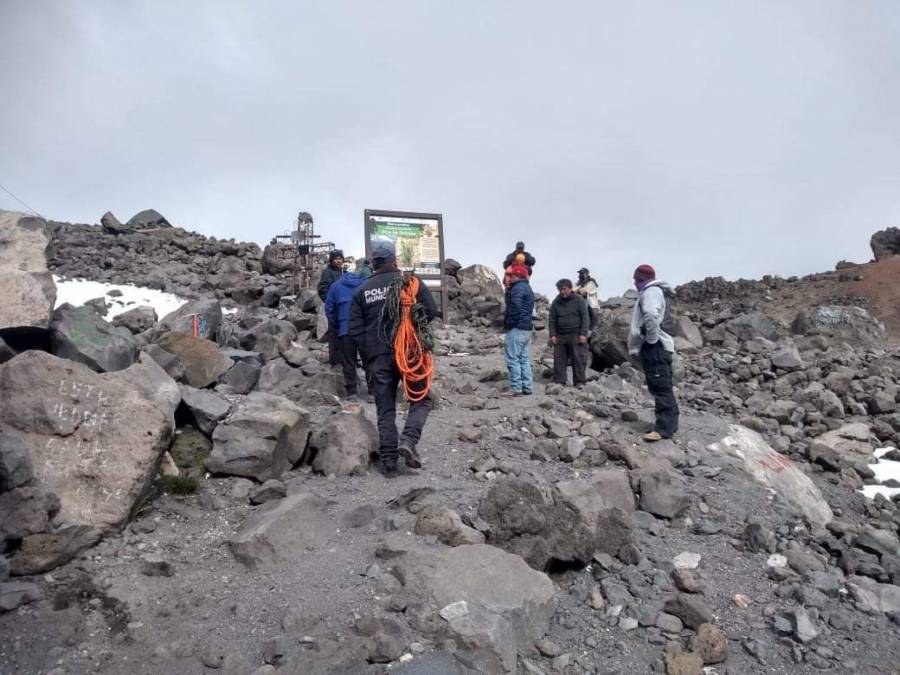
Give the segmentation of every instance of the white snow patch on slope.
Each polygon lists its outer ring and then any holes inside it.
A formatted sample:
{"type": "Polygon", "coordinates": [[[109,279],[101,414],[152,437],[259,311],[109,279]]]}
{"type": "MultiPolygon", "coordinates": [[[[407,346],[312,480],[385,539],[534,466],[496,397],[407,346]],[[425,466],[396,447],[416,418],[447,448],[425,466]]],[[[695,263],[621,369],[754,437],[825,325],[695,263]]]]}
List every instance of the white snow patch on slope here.
{"type": "Polygon", "coordinates": [[[132,285],[122,285],[78,279],[66,279],[54,276],[57,289],[56,307],[66,303],[79,307],[89,300],[101,297],[105,298],[109,311],[105,319],[110,320],[119,314],[139,306],[150,306],[154,308],[159,319],[176,310],[189,300],[173,294],[154,289],[145,288],[132,285]],[[112,297],[107,295],[110,290],[118,290],[123,294],[118,297],[112,297]]]}
{"type": "MultiPolygon", "coordinates": [[[[875,479],[878,483],[882,483],[890,479],[900,481],[900,462],[880,459],[877,463],[869,465],[875,475],[875,479]]],[[[900,488],[893,488],[881,485],[868,485],[863,487],[861,491],[866,497],[870,499],[874,498],[876,494],[881,494],[890,499],[893,495],[900,494],[900,488]]],[[[894,448],[889,447],[875,449],[874,456],[879,459],[885,454],[894,448]]]]}

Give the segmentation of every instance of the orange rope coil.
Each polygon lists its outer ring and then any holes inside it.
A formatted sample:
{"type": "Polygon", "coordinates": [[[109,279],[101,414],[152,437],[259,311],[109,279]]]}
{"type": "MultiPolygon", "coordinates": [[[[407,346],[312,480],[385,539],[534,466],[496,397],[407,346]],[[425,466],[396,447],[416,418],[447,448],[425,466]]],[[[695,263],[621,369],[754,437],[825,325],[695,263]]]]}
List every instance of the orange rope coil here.
{"type": "Polygon", "coordinates": [[[431,387],[434,369],[432,353],[424,346],[416,328],[412,315],[412,308],[416,303],[421,280],[411,275],[401,287],[399,292],[400,314],[394,344],[395,362],[400,372],[405,396],[412,403],[418,402],[427,397],[431,387]]]}

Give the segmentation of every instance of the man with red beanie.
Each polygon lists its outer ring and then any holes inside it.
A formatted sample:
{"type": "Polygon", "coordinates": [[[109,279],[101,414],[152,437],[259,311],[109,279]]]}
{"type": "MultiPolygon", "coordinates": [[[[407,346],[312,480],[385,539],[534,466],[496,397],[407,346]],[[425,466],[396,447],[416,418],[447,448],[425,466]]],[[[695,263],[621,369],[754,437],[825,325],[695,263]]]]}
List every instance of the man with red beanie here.
{"type": "Polygon", "coordinates": [[[675,296],[674,291],[666,282],[656,280],[656,272],[650,265],[644,264],[636,268],[633,276],[635,286],[639,294],[632,317],[628,339],[629,354],[640,358],[645,375],[648,389],[655,399],[655,429],[642,437],[645,442],[654,442],[671,437],[678,431],[679,411],[673,388],[672,364],[675,350],[674,339],[667,331],[671,331],[671,306],[675,296]]]}
{"type": "Polygon", "coordinates": [[[506,310],[504,320],[505,332],[505,353],[510,381],[510,388],[513,395],[530,395],[533,391],[533,376],[530,352],[533,324],[534,296],[528,280],[529,272],[526,266],[520,263],[514,263],[507,268],[511,280],[506,295],[506,310]]]}

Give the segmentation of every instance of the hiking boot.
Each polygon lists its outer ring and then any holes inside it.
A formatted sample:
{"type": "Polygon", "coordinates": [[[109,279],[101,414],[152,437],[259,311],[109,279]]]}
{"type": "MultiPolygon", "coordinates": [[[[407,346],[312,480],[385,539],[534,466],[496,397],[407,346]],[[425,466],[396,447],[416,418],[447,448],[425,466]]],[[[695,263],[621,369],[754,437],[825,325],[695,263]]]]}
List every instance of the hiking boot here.
{"type": "Polygon", "coordinates": [[[530,390],[523,390],[521,393],[521,395],[525,396],[529,396],[533,394],[534,393],[530,390]]]}
{"type": "Polygon", "coordinates": [[[409,442],[401,441],[398,449],[400,454],[404,459],[407,467],[414,469],[420,469],[423,465],[421,459],[416,450],[409,442]]]}
{"type": "Polygon", "coordinates": [[[375,465],[376,470],[381,473],[384,478],[389,479],[395,478],[399,475],[397,459],[392,460],[378,460],[375,465]]]}
{"type": "Polygon", "coordinates": [[[659,432],[655,431],[651,431],[643,435],[642,438],[644,442],[651,443],[657,442],[663,440],[663,436],[659,432]]]}

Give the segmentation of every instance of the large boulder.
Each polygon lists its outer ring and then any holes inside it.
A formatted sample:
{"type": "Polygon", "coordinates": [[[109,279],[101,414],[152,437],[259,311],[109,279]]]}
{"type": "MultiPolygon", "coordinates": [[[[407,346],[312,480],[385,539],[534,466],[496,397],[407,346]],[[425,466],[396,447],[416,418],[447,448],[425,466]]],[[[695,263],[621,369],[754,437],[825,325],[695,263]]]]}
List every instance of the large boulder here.
{"type": "Polygon", "coordinates": [[[623,305],[607,302],[601,306],[599,317],[591,334],[590,345],[592,356],[592,368],[599,371],[614,367],[629,361],[627,342],[633,308],[627,303],[623,305]]]}
{"type": "Polygon", "coordinates": [[[154,402],[159,409],[164,412],[174,429],[174,418],[175,412],[181,400],[181,394],[179,386],[153,358],[148,353],[141,353],[137,362],[125,370],[116,372],[114,379],[126,386],[130,386],[141,393],[148,400],[154,402]]]}
{"type": "Polygon", "coordinates": [[[725,326],[726,330],[742,341],[748,341],[756,339],[760,337],[770,341],[776,341],[779,336],[779,330],[778,325],[761,312],[752,312],[750,313],[742,314],[727,322],[725,326]]]}
{"type": "Polygon", "coordinates": [[[51,275],[48,271],[45,252],[50,240],[46,230],[46,223],[43,219],[16,212],[0,211],[0,276],[4,280],[0,284],[0,330],[30,328],[44,329],[48,327],[56,298],[56,288],[51,275]]]}
{"type": "Polygon", "coordinates": [[[161,455],[168,447],[173,431],[171,419],[122,373],[98,374],[87,367],[40,351],[27,351],[0,367],[0,429],[14,431],[28,447],[37,484],[58,494],[61,503],[60,520],[65,523],[91,525],[103,528],[123,524],[154,478],[161,455]]]}
{"type": "Polygon", "coordinates": [[[112,322],[114,326],[125,328],[133,334],[141,333],[155,326],[157,322],[157,315],[155,309],[151,306],[138,306],[114,317],[112,322]]]}
{"type": "Polygon", "coordinates": [[[277,358],[291,347],[291,343],[297,336],[297,330],[290,322],[276,319],[271,319],[257,324],[240,337],[240,344],[243,349],[260,353],[268,360],[277,358]]]}
{"type": "Polygon", "coordinates": [[[275,243],[267,245],[263,250],[262,261],[263,270],[266,274],[277,275],[292,271],[295,265],[295,259],[296,247],[292,245],[275,243]]]}
{"type": "Polygon", "coordinates": [[[280,500],[267,502],[248,517],[228,543],[231,552],[240,563],[251,569],[270,568],[280,565],[290,565],[309,548],[322,545],[336,532],[336,526],[324,510],[325,505],[322,499],[312,494],[298,493],[280,500]]]}
{"type": "Polygon", "coordinates": [[[183,382],[197,388],[204,388],[214,383],[233,366],[233,361],[219,351],[215,343],[203,338],[196,338],[189,334],[171,332],[161,336],[157,342],[160,347],[178,358],[184,369],[183,382]]]}
{"type": "Polygon", "coordinates": [[[825,335],[844,340],[851,344],[866,347],[883,347],[885,339],[885,326],[861,307],[841,306],[819,306],[810,311],[801,311],[793,321],[791,327],[793,333],[804,335],[825,335]]]}
{"type": "Polygon", "coordinates": [[[900,612],[900,587],[895,585],[877,582],[871,578],[860,576],[850,576],[847,580],[847,588],[859,607],[865,611],[872,613],[883,613],[894,615],[900,612]]]}
{"type": "Polygon", "coordinates": [[[214,449],[206,461],[206,468],[213,473],[249,477],[261,482],[278,477],[301,459],[305,452],[310,431],[310,417],[308,412],[285,398],[254,391],[242,401],[230,415],[216,426],[213,436],[214,449]]]}
{"type": "Polygon", "coordinates": [[[125,369],[135,362],[138,352],[138,345],[132,334],[128,329],[115,326],[107,322],[88,306],[76,307],[65,303],[54,311],[50,325],[52,352],[57,356],[82,363],[98,372],[112,372],[125,369]]]}
{"type": "Polygon", "coordinates": [[[475,544],[434,551],[408,550],[392,561],[404,583],[404,592],[408,598],[433,613],[434,621],[429,623],[436,639],[453,639],[479,673],[515,673],[518,657],[530,653],[536,641],[543,636],[555,611],[555,586],[546,575],[529,568],[521,558],[484,544],[475,544]],[[454,612],[440,611],[451,606],[454,612]]]}
{"type": "Polygon", "coordinates": [[[157,211],[153,209],[146,209],[135,214],[132,218],[127,221],[126,225],[131,228],[136,229],[144,229],[167,228],[173,227],[168,220],[157,211]]]}
{"type": "Polygon", "coordinates": [[[343,409],[328,419],[327,423],[319,426],[310,438],[310,448],[315,452],[312,463],[315,470],[325,475],[347,475],[364,473],[368,469],[371,454],[378,449],[378,434],[374,423],[366,416],[364,406],[356,405],[343,409]]]}
{"type": "Polygon", "coordinates": [[[167,331],[177,333],[194,334],[195,316],[197,320],[198,336],[213,341],[217,339],[218,331],[222,321],[222,310],[219,301],[208,299],[201,299],[187,302],[179,308],[163,317],[159,322],[161,328],[167,331]]]}
{"type": "Polygon", "coordinates": [[[874,258],[878,261],[900,254],[900,228],[894,227],[889,227],[884,230],[879,231],[873,234],[870,240],[870,245],[874,258]]]}
{"type": "Polygon", "coordinates": [[[755,481],[768,488],[772,489],[786,505],[794,511],[804,516],[815,526],[823,526],[832,520],[833,514],[827,502],[811,479],[791,461],[771,448],[760,434],[740,425],[729,425],[728,434],[719,441],[708,446],[708,450],[716,454],[729,456],[737,460],[742,470],[755,481]]]}
{"type": "Polygon", "coordinates": [[[462,291],[467,295],[473,298],[484,301],[494,301],[502,304],[504,297],[504,291],[502,283],[494,271],[486,266],[477,264],[460,269],[456,275],[462,291]]]}
{"type": "Polygon", "coordinates": [[[197,389],[186,385],[181,385],[180,392],[182,403],[190,413],[198,429],[208,435],[212,434],[219,421],[227,415],[230,409],[230,403],[220,396],[208,390],[197,389]]]}
{"type": "Polygon", "coordinates": [[[537,485],[518,479],[501,480],[493,485],[479,507],[479,514],[490,526],[489,541],[521,556],[535,569],[546,571],[556,563],[582,565],[588,564],[596,552],[601,551],[616,556],[625,545],[633,543],[630,511],[634,510],[634,498],[630,491],[626,474],[616,470],[600,472],[589,479],[563,482],[554,487],[537,485]]]}
{"type": "Polygon", "coordinates": [[[818,436],[814,439],[817,444],[821,444],[835,450],[838,454],[851,460],[871,457],[874,447],[872,442],[873,436],[870,427],[866,424],[858,422],[846,424],[818,436]]]}

